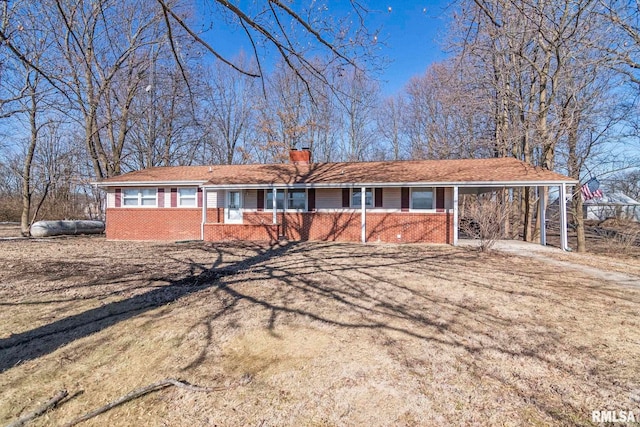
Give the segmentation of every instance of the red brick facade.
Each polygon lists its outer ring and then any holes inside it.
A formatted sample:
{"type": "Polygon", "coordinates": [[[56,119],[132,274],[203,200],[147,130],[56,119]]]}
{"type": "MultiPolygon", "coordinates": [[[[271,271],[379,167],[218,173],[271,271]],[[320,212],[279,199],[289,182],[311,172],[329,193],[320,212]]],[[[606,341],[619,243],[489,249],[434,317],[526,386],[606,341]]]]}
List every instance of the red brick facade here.
{"type": "Polygon", "coordinates": [[[278,240],[280,233],[280,226],[271,224],[217,224],[209,223],[204,225],[204,241],[211,241],[241,240],[248,241],[268,241],[272,242],[278,240]]]}
{"type": "MultiPolygon", "coordinates": [[[[224,212],[221,208],[207,209],[207,223],[204,227],[204,241],[239,240],[272,241],[283,235],[287,240],[308,240],[361,242],[361,216],[359,211],[325,212],[278,213],[278,225],[272,225],[272,212],[245,212],[243,218],[244,224],[224,224],[224,212]]],[[[191,208],[113,208],[107,210],[106,235],[108,239],[119,240],[184,240],[201,238],[201,209],[191,208]]],[[[412,242],[453,243],[453,216],[449,213],[416,213],[402,212],[386,213],[366,212],[366,237],[369,242],[407,243],[412,242]]]]}
{"type": "MultiPolygon", "coordinates": [[[[453,215],[445,213],[408,213],[404,212],[384,213],[368,212],[366,214],[366,238],[368,242],[411,243],[415,242],[434,243],[453,243],[453,215]]],[[[278,213],[278,222],[281,227],[280,232],[287,240],[309,240],[361,242],[361,215],[359,210],[342,212],[324,212],[278,213]]],[[[244,222],[248,224],[271,224],[273,216],[271,212],[244,213],[244,222]]]]}
{"type": "Polygon", "coordinates": [[[112,240],[182,240],[201,239],[201,223],[202,209],[196,208],[113,208],[106,211],[106,238],[112,240]]]}

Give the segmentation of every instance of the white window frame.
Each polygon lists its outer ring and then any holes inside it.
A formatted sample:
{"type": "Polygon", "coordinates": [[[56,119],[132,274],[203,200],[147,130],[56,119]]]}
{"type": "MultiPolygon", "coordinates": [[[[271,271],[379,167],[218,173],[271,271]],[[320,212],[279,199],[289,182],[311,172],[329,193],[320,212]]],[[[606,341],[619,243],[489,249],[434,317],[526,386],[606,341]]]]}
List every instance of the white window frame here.
{"type": "Polygon", "coordinates": [[[291,211],[303,212],[308,210],[308,194],[307,189],[287,189],[285,197],[286,203],[286,210],[291,211]],[[290,202],[293,200],[288,196],[295,193],[304,193],[304,208],[294,208],[290,207],[290,202]]]}
{"type": "Polygon", "coordinates": [[[178,192],[177,197],[177,207],[193,208],[197,208],[198,206],[197,200],[198,196],[198,187],[179,187],[177,191],[178,192]],[[181,192],[183,190],[195,190],[195,193],[193,195],[183,196],[181,192]],[[193,205],[187,205],[183,204],[183,200],[193,200],[193,205]]]}
{"type": "MultiPolygon", "coordinates": [[[[287,198],[285,190],[282,189],[278,189],[276,195],[276,207],[279,200],[282,196],[282,208],[277,208],[276,211],[283,211],[286,204],[287,198]]],[[[273,200],[273,190],[271,189],[265,191],[264,200],[264,209],[268,211],[273,211],[273,203],[270,207],[268,204],[269,199],[268,195],[272,195],[273,200]]]]}
{"type": "Polygon", "coordinates": [[[243,224],[244,206],[244,191],[239,189],[235,190],[227,190],[225,196],[224,218],[224,222],[230,224],[243,224]],[[232,198],[232,194],[237,194],[238,198],[237,205],[231,205],[232,198]],[[234,213],[234,217],[231,217],[232,212],[234,213]]]}
{"type": "Polygon", "coordinates": [[[436,194],[435,187],[410,187],[410,210],[413,211],[426,212],[435,210],[435,202],[436,194]],[[414,204],[413,195],[414,191],[422,191],[425,190],[430,190],[432,194],[432,199],[431,208],[415,208],[413,204],[414,204]]]}
{"type": "Polygon", "coordinates": [[[142,187],[140,188],[123,188],[121,192],[121,207],[128,208],[150,208],[158,206],[158,189],[149,187],[142,187]],[[152,190],[155,192],[153,196],[154,204],[152,205],[143,205],[143,200],[149,200],[153,197],[143,195],[143,190],[152,190]],[[135,200],[137,204],[126,204],[126,200],[135,200]],[[126,193],[128,192],[134,192],[138,193],[134,196],[127,196],[126,193]]]}
{"type": "MultiPolygon", "coordinates": [[[[361,202],[354,204],[354,193],[356,192],[360,193],[361,192],[361,188],[351,188],[350,195],[350,207],[356,209],[361,209],[361,202]]],[[[365,208],[369,209],[373,209],[375,206],[375,191],[374,187],[366,187],[365,192],[365,199],[366,197],[366,192],[370,190],[371,192],[371,204],[366,204],[365,208]]]]}

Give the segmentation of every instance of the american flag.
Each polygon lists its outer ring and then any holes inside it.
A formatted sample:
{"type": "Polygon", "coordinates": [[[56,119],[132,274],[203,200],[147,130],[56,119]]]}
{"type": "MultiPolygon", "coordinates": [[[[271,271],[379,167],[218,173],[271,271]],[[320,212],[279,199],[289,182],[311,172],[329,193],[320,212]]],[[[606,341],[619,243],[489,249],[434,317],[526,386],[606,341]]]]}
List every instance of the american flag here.
{"type": "Polygon", "coordinates": [[[603,197],[603,193],[602,192],[599,188],[592,192],[589,188],[588,183],[585,183],[581,188],[582,195],[584,200],[589,200],[593,198],[599,198],[603,197]]]}

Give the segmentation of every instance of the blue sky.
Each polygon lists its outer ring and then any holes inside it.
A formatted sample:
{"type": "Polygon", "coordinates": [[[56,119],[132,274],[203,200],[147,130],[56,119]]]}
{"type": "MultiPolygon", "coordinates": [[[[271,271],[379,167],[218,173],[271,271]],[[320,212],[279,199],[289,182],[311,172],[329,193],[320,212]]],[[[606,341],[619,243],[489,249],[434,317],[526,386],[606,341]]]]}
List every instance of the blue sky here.
{"type": "Polygon", "coordinates": [[[384,94],[389,95],[400,91],[412,76],[423,74],[430,63],[444,59],[446,55],[443,44],[448,21],[451,10],[447,8],[449,1],[372,1],[368,2],[372,11],[369,17],[372,29],[380,27],[379,39],[385,43],[386,47],[382,48],[382,53],[391,60],[382,77],[382,86],[384,94]]]}
{"type": "MultiPolygon", "coordinates": [[[[379,30],[378,37],[381,55],[390,60],[380,77],[383,95],[391,95],[400,91],[412,76],[424,73],[429,64],[447,57],[442,44],[447,27],[448,19],[452,12],[448,5],[453,1],[447,0],[420,1],[416,0],[391,0],[386,1],[372,0],[362,2],[370,11],[366,17],[366,25],[371,31],[379,30]]],[[[202,35],[208,42],[227,57],[232,57],[241,52],[252,52],[251,45],[243,36],[242,30],[238,30],[215,18],[215,15],[206,13],[202,15],[202,28],[209,27],[212,18],[214,26],[202,35]]],[[[340,17],[351,10],[350,2],[337,0],[326,0],[330,13],[340,17]]],[[[206,0],[201,0],[200,7],[206,4],[206,0]]],[[[276,57],[276,52],[268,53],[276,57]]],[[[205,6],[202,10],[209,9],[205,6]]],[[[264,62],[269,62],[269,58],[264,62]]]]}

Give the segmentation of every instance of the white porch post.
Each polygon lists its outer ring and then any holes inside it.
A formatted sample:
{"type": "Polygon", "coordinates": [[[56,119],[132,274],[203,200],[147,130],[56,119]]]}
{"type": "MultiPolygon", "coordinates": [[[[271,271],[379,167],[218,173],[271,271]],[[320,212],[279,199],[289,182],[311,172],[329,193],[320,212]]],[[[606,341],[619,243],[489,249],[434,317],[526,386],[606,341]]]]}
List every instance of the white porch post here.
{"type": "Polygon", "coordinates": [[[539,204],[540,226],[540,244],[544,246],[546,245],[546,205],[545,201],[546,195],[546,187],[542,186],[538,186],[539,204]]]}
{"type": "Polygon", "coordinates": [[[560,190],[559,200],[560,212],[560,231],[561,249],[567,252],[568,248],[567,225],[566,193],[566,184],[562,183],[559,188],[560,190]]]}
{"type": "Polygon", "coordinates": [[[362,186],[361,191],[361,239],[362,243],[366,243],[366,188],[362,186]]]}
{"type": "Polygon", "coordinates": [[[274,225],[277,224],[277,190],[274,186],[272,192],[272,209],[273,207],[272,221],[274,225]]]}
{"type": "Polygon", "coordinates": [[[205,224],[207,221],[207,191],[206,187],[203,187],[202,196],[202,213],[201,234],[201,240],[204,240],[204,228],[205,224]]]}
{"type": "Polygon", "coordinates": [[[458,207],[459,187],[454,185],[453,190],[453,246],[458,246],[459,235],[458,218],[459,214],[458,207]]]}

